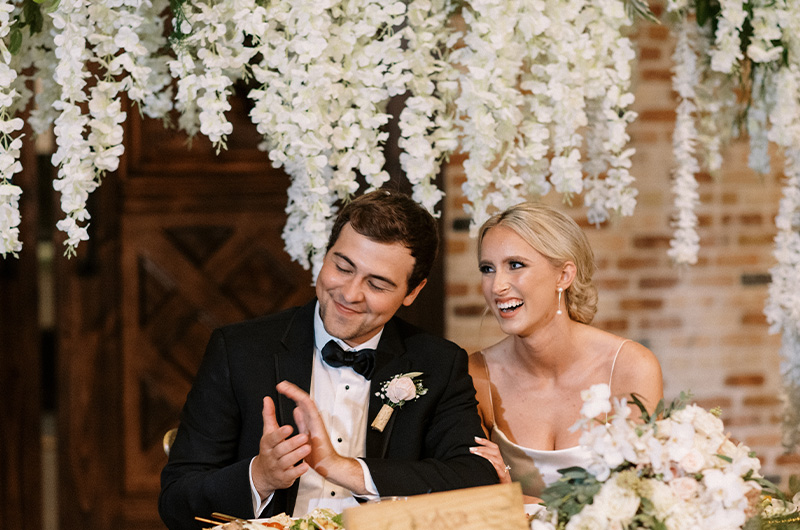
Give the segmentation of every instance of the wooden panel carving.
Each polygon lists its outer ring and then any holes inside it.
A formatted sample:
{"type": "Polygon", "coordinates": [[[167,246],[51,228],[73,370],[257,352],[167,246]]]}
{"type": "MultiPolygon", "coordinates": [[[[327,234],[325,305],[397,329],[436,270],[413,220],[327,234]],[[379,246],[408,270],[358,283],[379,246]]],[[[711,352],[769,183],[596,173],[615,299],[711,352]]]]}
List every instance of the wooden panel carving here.
{"type": "Polygon", "coordinates": [[[189,213],[165,215],[124,215],[122,229],[122,263],[123,289],[122,300],[123,334],[125,457],[125,490],[132,493],[157,492],[160,472],[165,460],[161,444],[162,433],[177,424],[179,411],[184,401],[212,330],[225,323],[242,320],[306,302],[313,293],[310,274],[292,262],[283,250],[280,235],[284,219],[283,215],[258,212],[241,212],[234,214],[189,213]]]}

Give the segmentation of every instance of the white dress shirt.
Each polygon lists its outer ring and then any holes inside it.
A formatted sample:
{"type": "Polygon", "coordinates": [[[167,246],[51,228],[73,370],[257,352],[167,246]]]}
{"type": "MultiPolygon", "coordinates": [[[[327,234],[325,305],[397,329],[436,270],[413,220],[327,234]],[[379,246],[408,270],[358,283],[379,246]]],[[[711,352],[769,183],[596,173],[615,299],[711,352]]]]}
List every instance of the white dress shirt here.
{"type": "MultiPolygon", "coordinates": [[[[329,340],[334,340],[346,350],[360,350],[366,348],[377,348],[383,330],[365,343],[352,347],[328,334],[319,315],[318,302],[314,314],[314,332],[315,342],[310,394],[316,404],[326,427],[335,450],[342,456],[356,458],[362,467],[366,488],[372,494],[364,497],[368,499],[379,496],[366,464],[359,458],[366,455],[366,435],[370,382],[350,367],[332,367],[322,359],[321,350],[329,340]]],[[[304,516],[315,508],[328,508],[336,512],[342,512],[345,508],[359,505],[351,491],[328,481],[311,468],[299,480],[297,498],[292,517],[304,516]]],[[[259,516],[272,499],[272,495],[262,503],[252,479],[252,464],[251,460],[250,482],[255,516],[259,516]]]]}

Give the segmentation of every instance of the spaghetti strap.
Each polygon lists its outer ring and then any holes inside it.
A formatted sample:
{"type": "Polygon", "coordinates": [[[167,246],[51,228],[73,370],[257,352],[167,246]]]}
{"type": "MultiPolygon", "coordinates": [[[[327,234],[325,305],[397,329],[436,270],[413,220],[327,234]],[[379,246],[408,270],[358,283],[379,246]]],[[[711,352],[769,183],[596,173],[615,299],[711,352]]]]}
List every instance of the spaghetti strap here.
{"type": "Polygon", "coordinates": [[[628,342],[632,342],[631,341],[630,339],[624,339],[620,344],[616,352],[612,363],[611,372],[609,378],[609,382],[608,384],[610,390],[611,386],[613,375],[614,370],[617,359],[623,345],[628,342]]]}
{"type": "Polygon", "coordinates": [[[474,355],[477,355],[479,359],[482,363],[486,374],[486,383],[487,391],[489,399],[489,407],[491,416],[490,421],[491,428],[493,429],[495,424],[494,409],[492,393],[491,385],[491,381],[487,362],[486,361],[485,356],[482,351],[474,352],[474,355]]]}

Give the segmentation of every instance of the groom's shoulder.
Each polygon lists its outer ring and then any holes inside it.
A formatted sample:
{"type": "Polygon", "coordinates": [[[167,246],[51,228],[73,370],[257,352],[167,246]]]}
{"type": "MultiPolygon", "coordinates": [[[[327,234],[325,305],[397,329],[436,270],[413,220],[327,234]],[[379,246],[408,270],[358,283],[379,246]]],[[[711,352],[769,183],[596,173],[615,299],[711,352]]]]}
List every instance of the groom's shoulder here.
{"type": "Polygon", "coordinates": [[[414,351],[418,349],[423,349],[428,351],[433,350],[444,352],[451,352],[454,354],[465,351],[459,345],[441,336],[430,332],[399,317],[394,317],[392,321],[405,345],[407,351],[414,351]]]}
{"type": "Polygon", "coordinates": [[[238,338],[251,338],[255,336],[267,335],[271,336],[280,335],[280,331],[286,329],[294,323],[305,318],[304,312],[305,306],[294,306],[274,313],[260,316],[245,320],[224,325],[219,327],[217,331],[221,333],[227,338],[233,339],[238,338]]]}

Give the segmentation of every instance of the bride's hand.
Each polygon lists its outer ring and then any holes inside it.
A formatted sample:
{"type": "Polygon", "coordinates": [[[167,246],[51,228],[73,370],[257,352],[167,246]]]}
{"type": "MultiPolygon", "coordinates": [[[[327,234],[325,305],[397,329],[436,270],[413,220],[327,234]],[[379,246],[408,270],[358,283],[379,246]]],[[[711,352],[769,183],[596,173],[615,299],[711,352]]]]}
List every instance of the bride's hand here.
{"type": "Polygon", "coordinates": [[[506,465],[500,453],[499,448],[495,443],[483,438],[475,437],[475,441],[480,445],[475,447],[470,447],[470,452],[483,457],[490,461],[494,467],[497,473],[501,483],[511,483],[511,479],[509,473],[510,467],[506,465]]]}

